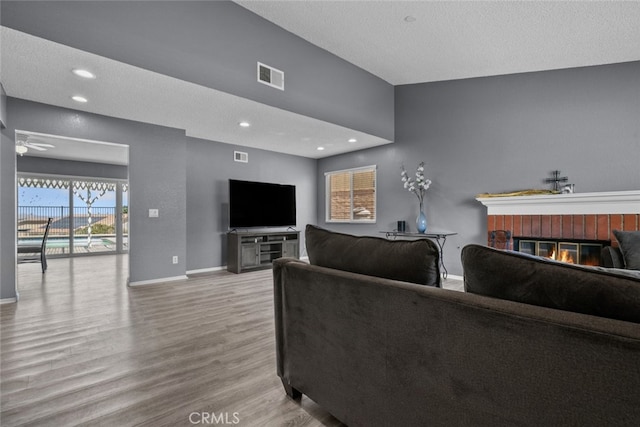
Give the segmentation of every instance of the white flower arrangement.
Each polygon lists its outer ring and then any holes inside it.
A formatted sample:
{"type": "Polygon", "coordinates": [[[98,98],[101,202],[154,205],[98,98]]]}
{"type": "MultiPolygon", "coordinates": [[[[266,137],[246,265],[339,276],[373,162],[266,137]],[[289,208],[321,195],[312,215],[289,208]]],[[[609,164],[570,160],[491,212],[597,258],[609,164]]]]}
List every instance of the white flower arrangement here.
{"type": "Polygon", "coordinates": [[[401,179],[403,183],[405,189],[415,194],[419,201],[421,207],[422,207],[426,191],[431,185],[432,181],[424,177],[424,162],[421,162],[416,169],[415,178],[409,176],[409,175],[405,169],[404,165],[402,166],[401,179]]]}

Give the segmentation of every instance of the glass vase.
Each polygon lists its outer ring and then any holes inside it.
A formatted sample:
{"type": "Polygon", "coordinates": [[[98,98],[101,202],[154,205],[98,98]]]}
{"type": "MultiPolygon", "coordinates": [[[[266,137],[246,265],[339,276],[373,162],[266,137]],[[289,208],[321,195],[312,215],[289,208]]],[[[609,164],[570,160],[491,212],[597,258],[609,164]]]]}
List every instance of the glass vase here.
{"type": "Polygon", "coordinates": [[[416,224],[417,230],[420,233],[425,233],[427,228],[427,220],[426,216],[424,212],[423,202],[420,202],[420,211],[418,216],[416,220],[416,224]]]}

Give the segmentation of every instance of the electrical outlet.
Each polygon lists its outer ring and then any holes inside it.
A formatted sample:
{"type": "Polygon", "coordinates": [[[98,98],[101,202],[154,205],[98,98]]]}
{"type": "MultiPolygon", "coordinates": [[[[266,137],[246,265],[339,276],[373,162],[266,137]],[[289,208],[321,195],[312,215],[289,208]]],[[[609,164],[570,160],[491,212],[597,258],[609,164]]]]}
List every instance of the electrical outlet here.
{"type": "Polygon", "coordinates": [[[172,260],[173,264],[178,264],[178,256],[173,256],[172,260]]]}

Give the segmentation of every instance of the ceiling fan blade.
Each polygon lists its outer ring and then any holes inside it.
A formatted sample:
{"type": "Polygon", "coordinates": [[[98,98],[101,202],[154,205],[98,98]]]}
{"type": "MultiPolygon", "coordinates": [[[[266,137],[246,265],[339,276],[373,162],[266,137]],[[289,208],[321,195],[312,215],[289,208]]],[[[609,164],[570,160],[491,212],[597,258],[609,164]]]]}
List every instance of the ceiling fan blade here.
{"type": "Polygon", "coordinates": [[[31,149],[33,149],[39,151],[45,151],[48,149],[39,146],[28,143],[27,144],[23,144],[27,147],[31,149]]]}
{"type": "Polygon", "coordinates": [[[47,148],[55,148],[55,146],[51,144],[47,143],[41,143],[31,142],[27,142],[27,145],[36,146],[47,148]]]}

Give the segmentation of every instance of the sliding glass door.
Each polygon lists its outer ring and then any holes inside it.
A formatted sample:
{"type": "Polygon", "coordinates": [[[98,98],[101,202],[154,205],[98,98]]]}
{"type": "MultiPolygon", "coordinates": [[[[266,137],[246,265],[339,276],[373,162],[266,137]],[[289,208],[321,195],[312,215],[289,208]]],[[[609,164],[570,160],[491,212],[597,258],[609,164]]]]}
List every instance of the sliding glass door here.
{"type": "Polygon", "coordinates": [[[128,190],[126,181],[79,178],[63,178],[28,175],[18,175],[18,235],[19,243],[34,242],[41,238],[48,218],[53,218],[47,245],[47,255],[69,256],[84,254],[117,253],[127,252],[128,246],[128,190]]]}
{"type": "Polygon", "coordinates": [[[19,244],[40,245],[49,217],[53,219],[50,229],[47,248],[47,255],[66,255],[70,253],[70,237],[68,223],[70,208],[69,189],[70,181],[66,179],[42,178],[30,176],[18,176],[18,205],[17,218],[18,238],[19,244]]]}

